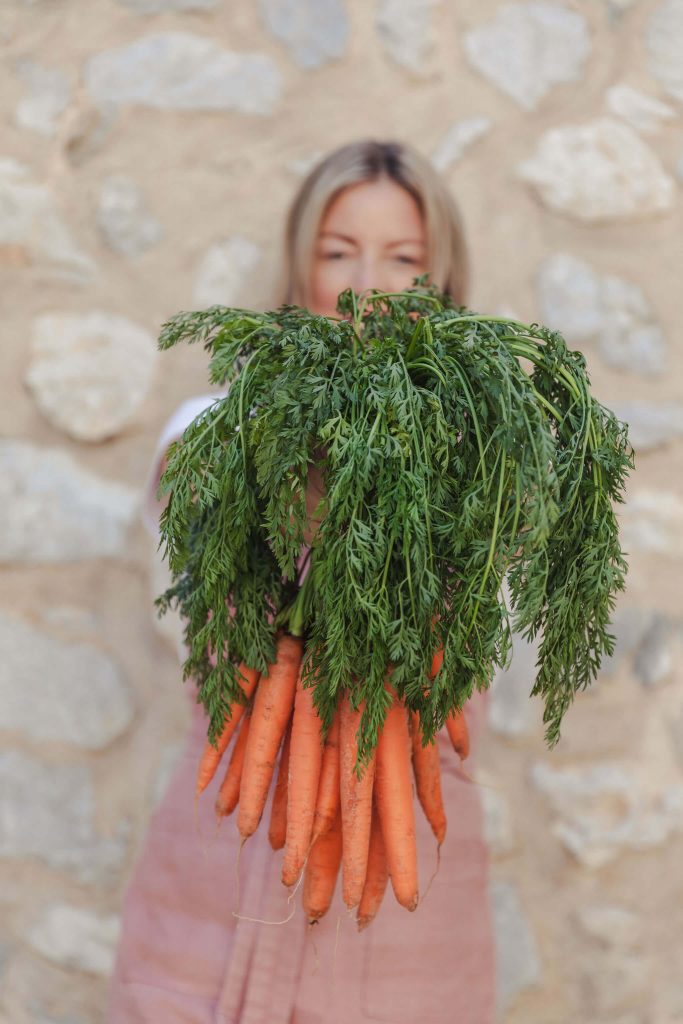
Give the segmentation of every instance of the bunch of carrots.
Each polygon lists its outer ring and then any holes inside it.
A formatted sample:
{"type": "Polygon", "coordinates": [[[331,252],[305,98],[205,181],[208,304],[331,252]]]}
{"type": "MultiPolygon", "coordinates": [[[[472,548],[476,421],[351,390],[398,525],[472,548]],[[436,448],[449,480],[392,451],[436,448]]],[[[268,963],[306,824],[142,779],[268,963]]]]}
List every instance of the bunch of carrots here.
{"type": "MultiPolygon", "coordinates": [[[[302,686],[303,639],[281,629],[276,640],[276,659],[265,675],[243,664],[239,668],[245,703],[233,703],[216,746],[207,741],[199,766],[196,788],[197,798],[210,783],[230,742],[234,738],[230,759],[214,806],[218,820],[238,809],[237,826],[243,842],[258,829],[281,750],[269,825],[269,841],[274,850],[284,849],[282,880],[287,887],[296,884],[303,873],[303,907],[311,924],[319,920],[329,909],[341,865],[343,899],[348,909],[355,909],[359,931],[368,926],[378,912],[389,878],[397,901],[411,912],[418,906],[418,889],[412,773],[418,798],[440,848],[446,832],[437,743],[423,744],[418,714],[409,712],[390,686],[390,668],[384,685],[393,696],[375,751],[360,773],[356,770],[358,729],[364,705],[353,707],[347,692],[342,696],[326,738],[313,701],[313,688],[302,686]]],[[[463,711],[454,711],[445,722],[454,750],[465,760],[470,750],[467,726],[463,711]]],[[[430,675],[432,680],[442,666],[443,654],[440,650],[433,658],[430,675]]]]}

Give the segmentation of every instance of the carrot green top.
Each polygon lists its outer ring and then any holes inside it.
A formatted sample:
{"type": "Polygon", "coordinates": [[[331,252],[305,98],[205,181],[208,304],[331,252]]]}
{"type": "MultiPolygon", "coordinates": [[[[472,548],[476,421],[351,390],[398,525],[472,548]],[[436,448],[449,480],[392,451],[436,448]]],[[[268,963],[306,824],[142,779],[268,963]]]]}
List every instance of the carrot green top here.
{"type": "Polygon", "coordinates": [[[609,618],[627,570],[614,511],[635,458],[624,425],[592,395],[583,353],[569,350],[561,334],[540,325],[475,314],[440,292],[422,276],[404,293],[341,292],[337,308],[348,320],[331,319],[290,304],[265,312],[218,306],[175,315],[162,326],[158,345],[164,350],[182,341],[201,343],[209,354],[209,380],[230,388],[172,443],[158,494],[171,493],[160,520],[161,540],[174,582],[156,601],[160,614],[175,603],[185,619],[189,651],[182,674],[200,681],[199,697],[210,716],[210,737],[219,731],[230,702],[240,698],[235,668],[242,661],[263,671],[274,656],[276,630],[285,627],[305,637],[304,673],[327,728],[342,688],[364,704],[359,754],[368,758],[387,710],[384,676],[391,663],[393,684],[429,738],[474,691],[488,687],[497,666],[508,666],[513,628],[530,638],[542,632],[534,693],[545,698],[546,741],[552,746],[560,736],[560,722],[576,691],[588,685],[614,644],[609,618]],[[317,455],[325,486],[308,576],[299,592],[294,575],[306,524],[305,488],[308,470],[317,455]],[[443,645],[443,666],[432,682],[428,677],[432,655],[443,645]],[[505,574],[511,596],[509,609],[500,591],[505,574]]]}

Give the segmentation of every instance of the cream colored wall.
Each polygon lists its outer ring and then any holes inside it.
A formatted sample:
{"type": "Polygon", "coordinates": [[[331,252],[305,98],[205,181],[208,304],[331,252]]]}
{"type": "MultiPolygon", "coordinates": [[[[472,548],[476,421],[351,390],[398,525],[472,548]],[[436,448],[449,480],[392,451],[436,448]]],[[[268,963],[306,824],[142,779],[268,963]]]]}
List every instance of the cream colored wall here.
{"type": "Polygon", "coordinates": [[[0,696],[2,739],[0,1006],[7,1022],[100,1022],[125,886],[187,725],[187,705],[173,644],[155,625],[150,606],[162,579],[139,515],[142,489],[161,425],[182,399],[207,390],[205,354],[196,348],[156,353],[159,324],[174,312],[214,302],[261,307],[270,305],[283,217],[303,172],[320,154],[358,136],[408,139],[435,161],[463,208],[474,263],[473,309],[554,323],[587,357],[595,395],[631,423],[638,464],[620,513],[631,570],[615,614],[616,656],[567,714],[560,744],[551,752],[544,746],[540,707],[529,698],[534,652],[520,643],[512,669],[496,683],[477,773],[486,807],[499,954],[499,1018],[507,1024],[672,1024],[683,1021],[681,873],[683,810],[683,710],[681,576],[683,381],[680,331],[683,156],[683,5],[680,0],[612,0],[503,4],[488,0],[303,0],[300,26],[282,25],[283,0],[236,4],[205,0],[6,0],[1,7],[0,338],[3,366],[0,412],[0,558],[2,562],[0,696]],[[170,69],[173,54],[186,72],[181,86],[170,69]],[[199,72],[210,63],[215,72],[209,89],[199,72]]]}

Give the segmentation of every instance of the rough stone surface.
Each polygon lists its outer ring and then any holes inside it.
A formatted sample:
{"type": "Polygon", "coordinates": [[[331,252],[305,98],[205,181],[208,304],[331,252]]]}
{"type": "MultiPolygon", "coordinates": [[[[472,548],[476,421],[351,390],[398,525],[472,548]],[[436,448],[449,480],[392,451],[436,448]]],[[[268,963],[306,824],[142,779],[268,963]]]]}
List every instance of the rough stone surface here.
{"type": "Polygon", "coordinates": [[[675,119],[676,113],[671,106],[660,101],[634,88],[626,83],[619,83],[609,89],[606,95],[606,106],[610,114],[616,115],[624,120],[637,130],[642,132],[651,133],[660,128],[663,122],[675,119]]]}
{"type": "Polygon", "coordinates": [[[23,562],[28,563],[73,561],[102,556],[122,556],[126,549],[127,533],[138,506],[138,495],[126,486],[105,480],[81,468],[71,456],[57,448],[43,448],[26,441],[0,441],[0,562],[23,562]]]}
{"type": "Polygon", "coordinates": [[[194,110],[233,110],[245,114],[266,115],[272,113],[282,90],[281,75],[271,59],[263,54],[244,54],[224,49],[208,38],[184,32],[169,31],[146,35],[126,45],[101,51],[88,59],[84,73],[86,87],[94,101],[106,108],[110,105],[140,104],[161,109],[194,110]]]}
{"type": "MultiPolygon", "coordinates": [[[[601,955],[588,957],[582,973],[582,986],[584,990],[585,1006],[590,1013],[613,1013],[620,1010],[626,1010],[633,1001],[642,1001],[642,1009],[646,1008],[648,995],[652,990],[652,965],[648,959],[639,954],[618,950],[608,950],[601,955]]],[[[635,1020],[644,1020],[648,1018],[636,1017],[635,1020]]]]}
{"type": "Polygon", "coordinates": [[[23,732],[33,740],[70,743],[89,750],[102,749],[127,729],[133,718],[133,704],[128,688],[113,660],[90,644],[65,644],[34,628],[27,622],[0,613],[0,648],[4,653],[0,665],[0,728],[23,732]]]}
{"type": "Polygon", "coordinates": [[[683,557],[683,501],[677,494],[667,491],[648,489],[641,489],[630,494],[628,500],[620,506],[617,515],[620,522],[621,544],[623,551],[635,550],[674,556],[678,558],[683,557]]]}
{"type": "Polygon", "coordinates": [[[197,271],[193,291],[193,302],[196,307],[203,308],[216,304],[225,305],[238,305],[245,282],[262,261],[262,256],[260,248],[247,239],[240,236],[234,236],[227,240],[213,244],[203,256],[197,271]]]}
{"type": "Polygon", "coordinates": [[[378,37],[386,51],[395,62],[417,74],[421,72],[434,45],[434,31],[432,23],[432,9],[440,5],[442,0],[381,0],[376,8],[375,27],[378,37]]]}
{"type": "Polygon", "coordinates": [[[683,771],[683,701],[681,701],[677,711],[673,714],[669,716],[666,724],[669,740],[678,764],[679,770],[683,771]]]}
{"type": "Polygon", "coordinates": [[[84,163],[104,147],[110,137],[117,120],[117,110],[113,104],[102,104],[99,108],[89,101],[84,104],[70,108],[67,122],[63,130],[64,151],[71,165],[77,167],[84,163]]]}
{"type": "Polygon", "coordinates": [[[655,376],[663,373],[666,367],[666,345],[663,334],[645,297],[638,285],[613,275],[600,275],[585,261],[566,253],[555,253],[545,259],[537,269],[536,284],[542,322],[560,331],[568,342],[580,346],[593,342],[604,361],[614,368],[655,376]]]}
{"type": "Polygon", "coordinates": [[[0,246],[14,247],[22,254],[21,258],[26,265],[37,265],[55,277],[81,284],[90,282],[95,272],[94,262],[78,248],[70,232],[56,212],[53,194],[48,186],[31,181],[29,168],[13,159],[0,159],[0,246]]]}
{"type": "Polygon", "coordinates": [[[512,660],[508,669],[498,671],[492,682],[488,721],[491,728],[497,733],[511,737],[527,735],[534,731],[542,715],[541,706],[537,697],[531,698],[530,694],[537,671],[536,664],[539,636],[532,642],[526,641],[521,635],[513,633],[512,644],[512,660]]]}
{"type": "Polygon", "coordinates": [[[27,941],[35,950],[48,959],[62,966],[108,977],[113,969],[117,942],[120,931],[120,921],[116,915],[101,915],[87,909],[60,903],[48,906],[37,921],[31,927],[26,936],[27,941]]]}
{"type": "Polygon", "coordinates": [[[132,257],[136,256],[158,243],[163,237],[163,229],[160,223],[149,213],[142,190],[133,180],[123,175],[112,175],[103,182],[98,200],[97,217],[98,226],[106,243],[116,252],[122,255],[132,257]]]}
{"type": "Polygon", "coordinates": [[[492,777],[480,771],[477,774],[477,780],[481,785],[480,793],[484,822],[484,831],[487,844],[493,856],[501,856],[507,854],[516,846],[516,842],[512,822],[512,814],[509,800],[497,786],[492,777]]]}
{"type": "Polygon", "coordinates": [[[91,635],[96,632],[100,624],[100,620],[94,611],[78,606],[64,604],[51,607],[41,611],[42,621],[48,626],[61,633],[84,635],[91,635]]]}
{"type": "Polygon", "coordinates": [[[467,149],[489,132],[492,126],[491,118],[484,117],[473,117],[457,121],[446,133],[432,156],[432,162],[439,172],[444,172],[453,164],[461,159],[467,149]]]}
{"type": "Polygon", "coordinates": [[[576,912],[576,918],[583,932],[591,938],[596,940],[606,947],[630,948],[637,945],[641,937],[642,930],[639,915],[623,907],[607,904],[595,904],[582,907],[576,912]]]}
{"type": "Polygon", "coordinates": [[[24,378],[41,411],[51,423],[78,440],[99,441],[115,436],[131,421],[149,392],[159,354],[151,334],[125,317],[99,310],[81,314],[55,313],[41,316],[34,322],[29,365],[24,378]]]}
{"type": "Polygon", "coordinates": [[[650,374],[664,372],[666,365],[666,345],[660,326],[653,322],[653,313],[640,289],[632,283],[613,275],[605,275],[600,283],[605,314],[599,340],[599,351],[606,363],[615,368],[650,374]]]}
{"type": "Polygon", "coordinates": [[[298,177],[304,178],[325,154],[320,150],[315,150],[307,155],[288,161],[286,166],[288,171],[298,177]]]}
{"type": "MultiPolygon", "coordinates": [[[[615,637],[615,644],[612,656],[605,656],[602,661],[600,669],[600,675],[608,676],[613,674],[620,668],[621,664],[637,650],[650,629],[656,617],[656,612],[650,609],[623,607],[619,606],[613,614],[610,631],[615,637]]],[[[591,687],[587,692],[593,692],[591,687]]]]}
{"type": "Polygon", "coordinates": [[[286,45],[292,58],[301,68],[309,69],[317,68],[329,60],[341,58],[346,51],[349,39],[350,28],[344,0],[259,0],[259,8],[263,23],[272,34],[286,45]]]}
{"type": "Polygon", "coordinates": [[[613,118],[604,117],[584,123],[567,125],[551,129],[544,133],[531,157],[519,163],[517,169],[519,176],[533,186],[544,204],[579,221],[593,223],[657,214],[671,209],[674,201],[675,182],[664,170],[657,156],[631,127],[613,118]]]}
{"type": "Polygon", "coordinates": [[[97,836],[94,826],[95,799],[92,782],[87,768],[80,764],[49,764],[12,750],[0,752],[0,776],[4,779],[0,791],[0,857],[17,859],[36,858],[55,868],[68,870],[84,883],[104,878],[120,865],[125,851],[126,825],[122,823],[117,837],[104,839],[97,836]]]}
{"type": "Polygon", "coordinates": [[[620,420],[627,423],[629,439],[636,450],[641,452],[653,450],[668,445],[683,436],[683,402],[663,402],[655,403],[635,399],[630,401],[613,403],[609,406],[620,420]]]}
{"type": "Polygon", "coordinates": [[[159,618],[153,605],[154,598],[166,590],[173,582],[172,576],[169,570],[167,561],[163,558],[161,549],[154,548],[149,553],[147,569],[148,577],[148,599],[145,607],[155,631],[164,641],[182,663],[187,655],[184,646],[184,622],[177,608],[171,608],[159,618]]]}
{"type": "Polygon", "coordinates": [[[670,679],[675,669],[680,663],[680,625],[668,616],[657,613],[639,648],[635,658],[635,673],[645,687],[652,687],[670,679]]]}
{"type": "Polygon", "coordinates": [[[154,807],[158,807],[163,799],[174,771],[177,768],[179,760],[182,755],[184,748],[182,744],[178,743],[173,743],[164,748],[154,781],[152,796],[152,800],[154,807]]]}
{"type": "Polygon", "coordinates": [[[535,786],[547,796],[558,817],[553,832],[580,863],[587,868],[599,868],[613,861],[628,849],[642,850],[658,846],[683,829],[683,784],[675,782],[652,794],[642,777],[628,765],[615,762],[604,762],[576,767],[556,768],[538,761],[531,769],[531,778],[535,786]]]}
{"type": "Polygon", "coordinates": [[[15,120],[19,126],[33,130],[44,136],[53,136],[56,130],[59,118],[68,105],[71,94],[71,90],[68,78],[65,73],[56,68],[45,68],[30,60],[24,59],[19,62],[17,69],[18,76],[26,84],[27,94],[20,100],[15,113],[15,120]]]}
{"type": "Polygon", "coordinates": [[[683,1018],[683,977],[678,967],[680,960],[680,950],[676,965],[668,977],[664,977],[656,986],[652,996],[652,1001],[655,1013],[655,1020],[664,1024],[679,1024],[683,1018]]]}
{"type": "Polygon", "coordinates": [[[209,10],[218,6],[221,0],[116,0],[122,5],[139,14],[146,14],[159,13],[167,11],[178,11],[209,10]]]}
{"type": "Polygon", "coordinates": [[[541,963],[535,937],[521,905],[516,887],[510,882],[499,880],[492,883],[491,891],[496,947],[496,1000],[499,1014],[507,1012],[520,992],[532,986],[538,985],[541,979],[541,963]]]}
{"type": "Polygon", "coordinates": [[[0,1021],[4,1024],[92,1024],[101,1019],[105,985],[102,979],[67,970],[37,954],[22,937],[15,947],[0,992],[0,1021]]]}
{"type": "Polygon", "coordinates": [[[608,10],[619,16],[624,13],[641,1],[642,0],[607,0],[608,10]]]}
{"type": "Polygon", "coordinates": [[[683,103],[683,61],[680,57],[683,53],[683,5],[680,0],[664,0],[653,12],[648,23],[645,38],[648,54],[648,70],[659,82],[665,91],[679,101],[683,103]]]}
{"type": "Polygon", "coordinates": [[[543,97],[556,85],[578,80],[591,49],[590,38],[584,16],[559,3],[531,2],[527,3],[507,3],[500,6],[493,20],[467,33],[464,38],[465,51],[472,65],[527,111],[535,109],[543,97]]]}

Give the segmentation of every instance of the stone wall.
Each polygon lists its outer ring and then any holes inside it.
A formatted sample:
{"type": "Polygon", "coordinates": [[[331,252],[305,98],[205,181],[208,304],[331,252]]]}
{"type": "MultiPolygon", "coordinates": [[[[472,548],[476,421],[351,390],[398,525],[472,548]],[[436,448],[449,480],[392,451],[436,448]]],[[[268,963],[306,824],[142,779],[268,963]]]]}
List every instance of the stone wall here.
{"type": "Polygon", "coordinates": [[[683,557],[683,350],[680,339],[683,154],[683,0],[590,0],[504,4],[489,0],[299,0],[296,20],[282,0],[230,4],[213,0],[5,0],[0,7],[2,149],[0,153],[0,348],[2,359],[0,418],[0,598],[1,854],[0,1017],[12,1024],[84,1024],[101,1021],[124,888],[186,729],[187,711],[170,624],[155,624],[150,606],[163,577],[140,519],[142,489],[161,425],[183,398],[207,390],[204,353],[188,347],[159,355],[155,341],[161,322],[177,310],[218,302],[265,308],[272,302],[283,216],[300,177],[319,155],[358,136],[409,138],[441,169],[463,209],[474,265],[473,309],[553,324],[586,353],[595,394],[629,423],[638,461],[620,517],[631,573],[615,612],[616,651],[594,686],[574,702],[554,751],[544,745],[540,706],[529,698],[535,649],[518,640],[512,668],[494,684],[489,730],[480,747],[478,772],[493,860],[493,899],[498,940],[500,1021],[506,1024],[672,1024],[683,1021],[683,900],[683,710],[681,572],[683,557]]]}

